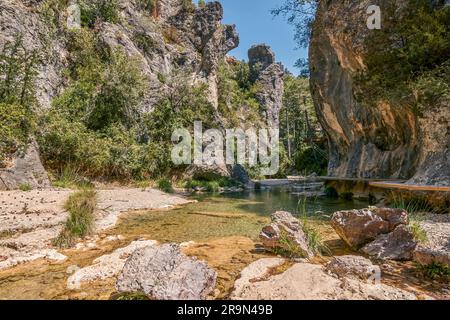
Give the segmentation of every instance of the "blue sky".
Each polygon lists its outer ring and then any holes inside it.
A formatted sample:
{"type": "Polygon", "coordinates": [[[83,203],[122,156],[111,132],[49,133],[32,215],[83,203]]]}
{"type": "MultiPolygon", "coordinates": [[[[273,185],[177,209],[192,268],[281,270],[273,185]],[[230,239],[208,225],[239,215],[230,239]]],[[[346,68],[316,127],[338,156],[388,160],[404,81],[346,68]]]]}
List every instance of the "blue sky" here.
{"type": "Polygon", "coordinates": [[[298,74],[298,70],[294,66],[295,61],[299,58],[307,58],[307,49],[302,49],[296,50],[297,46],[293,39],[294,35],[293,27],[286,22],[282,16],[274,17],[271,15],[270,10],[279,5],[282,0],[220,0],[224,8],[224,23],[229,24],[236,24],[237,29],[240,36],[240,46],[229,53],[239,59],[243,59],[247,60],[247,51],[253,44],[264,43],[268,44],[272,48],[276,55],[277,60],[282,62],[291,72],[298,74]]]}

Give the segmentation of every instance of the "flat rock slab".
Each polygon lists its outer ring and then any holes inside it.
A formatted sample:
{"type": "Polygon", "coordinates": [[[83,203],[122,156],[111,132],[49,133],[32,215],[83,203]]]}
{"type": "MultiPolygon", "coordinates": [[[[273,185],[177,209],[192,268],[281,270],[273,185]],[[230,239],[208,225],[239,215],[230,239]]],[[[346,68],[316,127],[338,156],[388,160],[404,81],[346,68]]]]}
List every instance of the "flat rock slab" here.
{"type": "Polygon", "coordinates": [[[171,195],[155,189],[115,189],[111,190],[102,190],[98,191],[98,207],[101,211],[97,213],[96,228],[99,230],[103,230],[112,227],[116,224],[121,213],[136,210],[144,210],[167,209],[194,202],[194,201],[175,195],[171,195]]]}
{"type": "Polygon", "coordinates": [[[423,265],[428,265],[434,263],[444,264],[450,266],[450,215],[442,214],[433,214],[429,213],[422,216],[422,219],[419,223],[427,235],[427,242],[418,246],[414,253],[414,260],[423,265]]]}
{"type": "MultiPolygon", "coordinates": [[[[52,240],[57,237],[68,217],[68,213],[64,209],[64,204],[68,198],[74,191],[68,190],[44,189],[46,190],[32,190],[28,192],[18,191],[0,191],[0,270],[14,266],[18,264],[38,259],[46,255],[46,250],[52,249],[52,240]]],[[[121,213],[136,210],[143,210],[166,209],[174,206],[186,204],[193,201],[174,195],[170,195],[154,189],[131,189],[126,189],[99,190],[95,224],[97,232],[115,226],[121,213]]]]}
{"type": "Polygon", "coordinates": [[[144,292],[149,298],[157,300],[199,300],[204,299],[215,289],[217,274],[213,269],[209,268],[206,263],[186,256],[182,254],[178,245],[170,244],[160,245],[162,246],[146,247],[135,251],[132,256],[128,259],[118,279],[116,286],[118,292],[132,293],[133,292],[144,292]]]}
{"type": "Polygon", "coordinates": [[[157,241],[146,240],[148,241],[135,241],[126,247],[121,248],[116,250],[110,254],[102,256],[94,260],[92,265],[78,270],[67,279],[67,288],[71,290],[76,290],[81,289],[82,285],[95,281],[111,278],[118,276],[125,264],[128,258],[138,249],[157,245],[157,241]]]}
{"type": "MultiPolygon", "coordinates": [[[[242,280],[231,296],[233,300],[415,300],[417,296],[406,291],[382,284],[373,284],[351,278],[341,278],[333,276],[327,273],[321,265],[305,263],[297,263],[282,274],[272,276],[268,279],[263,281],[258,281],[266,272],[267,268],[258,268],[260,263],[256,262],[242,272],[243,275],[242,280]],[[249,272],[253,275],[254,279],[248,279],[249,272]],[[262,273],[253,272],[260,269],[262,273]]],[[[278,261],[273,261],[273,265],[277,265],[278,261]]],[[[270,264],[268,261],[262,264],[270,264]]]]}

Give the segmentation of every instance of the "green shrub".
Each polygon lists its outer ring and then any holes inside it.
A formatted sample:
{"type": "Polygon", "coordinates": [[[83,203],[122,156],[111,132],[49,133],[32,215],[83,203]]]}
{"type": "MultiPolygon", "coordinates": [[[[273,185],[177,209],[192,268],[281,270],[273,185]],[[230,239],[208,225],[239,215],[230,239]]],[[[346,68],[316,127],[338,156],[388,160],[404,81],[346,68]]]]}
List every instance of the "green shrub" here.
{"type": "Polygon", "coordinates": [[[32,117],[28,111],[23,106],[12,104],[0,103],[0,137],[1,135],[0,144],[0,167],[3,167],[2,163],[7,159],[7,157],[17,151],[25,148],[28,141],[29,134],[32,129],[32,117]]]}
{"type": "Polygon", "coordinates": [[[146,10],[151,12],[156,8],[157,2],[159,0],[138,0],[138,3],[140,7],[142,10],[146,10]]]}
{"type": "Polygon", "coordinates": [[[82,26],[92,28],[97,20],[98,19],[105,22],[116,23],[119,21],[118,4],[118,0],[80,0],[79,2],[81,14],[81,22],[82,26]]]}
{"type": "Polygon", "coordinates": [[[28,183],[24,183],[19,185],[19,190],[24,191],[24,192],[31,191],[33,189],[31,185],[28,183]]]}
{"type": "Polygon", "coordinates": [[[383,100],[388,100],[393,104],[410,106],[420,114],[428,108],[432,108],[437,100],[446,99],[449,93],[448,78],[448,56],[450,52],[450,42],[448,34],[448,21],[450,21],[450,6],[432,4],[427,0],[413,0],[408,2],[407,7],[402,9],[402,14],[398,15],[399,4],[394,2],[386,4],[382,9],[385,17],[391,17],[383,20],[383,29],[375,32],[365,39],[365,45],[368,53],[365,58],[366,70],[356,77],[356,84],[360,87],[358,99],[374,105],[383,100]]]}
{"type": "Polygon", "coordinates": [[[416,264],[415,271],[419,276],[433,280],[442,280],[447,283],[450,278],[450,267],[447,265],[439,263],[434,262],[433,264],[429,265],[424,265],[416,264]]]}
{"type": "Polygon", "coordinates": [[[413,233],[414,237],[415,240],[420,243],[425,243],[428,241],[428,237],[427,233],[422,227],[419,222],[415,221],[414,222],[410,222],[409,226],[409,230],[413,233]]]}
{"type": "Polygon", "coordinates": [[[84,189],[72,194],[66,202],[64,208],[69,213],[69,217],[65,224],[65,226],[58,237],[54,241],[55,245],[62,248],[67,248],[72,246],[77,238],[83,238],[92,233],[94,224],[94,213],[97,203],[97,195],[94,189],[84,189]]]}
{"type": "Polygon", "coordinates": [[[169,193],[173,193],[174,191],[172,184],[169,180],[165,179],[160,179],[158,182],[158,189],[159,189],[164,192],[169,193]]]}

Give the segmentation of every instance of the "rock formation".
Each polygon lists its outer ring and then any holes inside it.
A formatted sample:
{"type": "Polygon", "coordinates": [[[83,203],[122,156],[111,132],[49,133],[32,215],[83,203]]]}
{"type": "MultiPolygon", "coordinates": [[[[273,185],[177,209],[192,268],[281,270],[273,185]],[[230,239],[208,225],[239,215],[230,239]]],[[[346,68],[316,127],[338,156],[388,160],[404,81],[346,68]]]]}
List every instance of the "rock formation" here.
{"type": "Polygon", "coordinates": [[[394,230],[399,224],[407,225],[409,220],[406,211],[399,209],[377,208],[373,209],[367,209],[344,211],[340,211],[333,214],[331,221],[332,226],[340,237],[351,247],[357,249],[369,242],[374,240],[378,235],[388,233],[394,230]]]}
{"type": "Polygon", "coordinates": [[[416,241],[413,234],[408,227],[409,220],[406,211],[399,209],[377,208],[373,209],[367,209],[335,212],[330,223],[340,237],[350,246],[354,249],[361,249],[361,251],[375,259],[408,260],[412,259],[413,253],[417,245],[416,241]]]}
{"type": "Polygon", "coordinates": [[[197,300],[204,299],[214,290],[217,276],[215,271],[208,267],[206,263],[188,257],[181,253],[180,248],[176,245],[167,244],[156,247],[146,247],[135,251],[132,256],[128,259],[118,279],[116,287],[119,292],[131,293],[132,292],[144,292],[149,298],[159,300],[197,300]]]}
{"type": "Polygon", "coordinates": [[[362,248],[361,251],[376,259],[387,260],[411,260],[417,244],[411,231],[404,225],[398,225],[391,233],[379,235],[375,240],[362,248]]]}
{"type": "Polygon", "coordinates": [[[354,277],[350,274],[339,276],[335,274],[329,274],[322,266],[308,263],[296,263],[284,272],[280,274],[274,274],[270,272],[272,270],[283,265],[283,259],[272,258],[274,259],[262,259],[251,264],[241,272],[241,279],[237,280],[231,298],[233,300],[417,300],[416,296],[410,292],[379,283],[373,283],[354,277]]]}
{"type": "MultiPolygon", "coordinates": [[[[205,83],[208,88],[208,99],[216,108],[218,104],[217,72],[220,61],[224,59],[227,52],[239,45],[239,38],[234,25],[222,25],[223,9],[219,2],[209,2],[203,7],[193,5],[186,7],[181,0],[158,0],[152,13],[145,9],[139,1],[118,0],[118,21],[113,23],[98,20],[93,29],[105,49],[118,49],[140,62],[143,74],[147,77],[149,86],[141,108],[143,112],[151,111],[163,91],[169,89],[161,81],[161,77],[169,77],[181,69],[192,84],[205,83]]],[[[42,59],[36,78],[36,96],[40,108],[50,108],[53,98],[63,91],[68,83],[64,71],[68,69],[71,56],[68,47],[71,34],[66,25],[68,14],[67,8],[60,4],[51,4],[48,9],[39,1],[8,0],[0,2],[0,50],[19,35],[23,35],[24,48],[37,51],[42,59]],[[53,15],[51,23],[47,20],[49,14],[53,15]]],[[[0,183],[0,188],[17,188],[17,184],[12,184],[13,180],[23,180],[23,175],[13,177],[9,174],[7,183],[0,183]]],[[[37,186],[35,179],[26,179],[33,187],[37,186]]],[[[38,160],[26,166],[40,166],[38,160]]],[[[220,122],[220,115],[216,110],[215,118],[220,122]]],[[[43,187],[48,180],[43,179],[43,187]]],[[[0,177],[4,178],[5,174],[1,172],[0,177]]]]}
{"type": "Polygon", "coordinates": [[[256,97],[261,106],[261,111],[268,127],[277,128],[279,127],[279,111],[282,106],[282,101],[284,90],[284,84],[283,79],[284,71],[282,65],[276,62],[274,53],[269,46],[263,44],[251,46],[248,52],[249,64],[252,80],[258,82],[259,88],[256,97]]]}
{"type": "Polygon", "coordinates": [[[271,217],[272,221],[270,225],[265,226],[260,234],[260,238],[266,248],[270,250],[284,250],[292,254],[306,258],[310,258],[314,255],[308,246],[308,241],[307,237],[303,231],[301,223],[297,218],[293,217],[291,213],[279,211],[274,213],[271,217]]]}
{"type": "Polygon", "coordinates": [[[374,280],[377,275],[381,275],[381,271],[379,267],[373,264],[370,260],[360,256],[345,255],[347,256],[339,256],[333,257],[331,261],[326,265],[326,270],[340,277],[354,277],[358,278],[362,280],[374,280]]]}
{"type": "MultiPolygon", "coordinates": [[[[450,185],[450,133],[449,129],[450,109],[448,103],[441,106],[436,106],[427,112],[426,116],[420,118],[413,113],[411,106],[400,106],[387,101],[379,101],[376,107],[366,105],[355,98],[357,87],[354,80],[355,75],[363,69],[367,50],[362,42],[373,30],[369,30],[366,25],[366,10],[374,1],[346,1],[333,0],[319,2],[315,25],[312,35],[309,57],[311,69],[311,87],[317,114],[329,140],[330,156],[328,172],[330,176],[372,178],[392,178],[411,179],[412,183],[436,185],[450,185]]],[[[399,5],[404,1],[398,0],[399,5]]]]}
{"type": "Polygon", "coordinates": [[[32,141],[28,146],[24,154],[18,152],[13,156],[9,165],[5,168],[0,168],[0,190],[7,190],[18,189],[21,185],[26,185],[34,189],[39,188],[45,188],[50,186],[49,178],[40,160],[38,147],[36,142],[32,141]]]}

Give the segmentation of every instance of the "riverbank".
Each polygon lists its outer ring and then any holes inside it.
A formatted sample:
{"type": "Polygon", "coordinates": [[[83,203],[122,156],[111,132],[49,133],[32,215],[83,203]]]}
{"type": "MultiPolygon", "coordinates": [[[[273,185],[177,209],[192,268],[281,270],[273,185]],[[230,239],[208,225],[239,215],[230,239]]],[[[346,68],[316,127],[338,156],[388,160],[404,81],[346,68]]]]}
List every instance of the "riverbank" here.
{"type": "MultiPolygon", "coordinates": [[[[116,296],[115,286],[117,274],[136,245],[172,243],[179,243],[186,255],[205,261],[217,274],[216,286],[209,299],[226,299],[231,298],[238,279],[242,278],[246,268],[262,259],[281,258],[262,249],[259,234],[261,229],[270,222],[270,214],[276,209],[292,208],[299,196],[296,191],[288,192],[275,189],[214,196],[210,194],[197,195],[188,199],[175,195],[169,195],[153,189],[117,189],[99,191],[99,197],[96,226],[104,226],[117,219],[117,224],[107,229],[98,228],[96,234],[79,242],[72,249],[58,251],[62,259],[52,259],[48,256],[21,261],[19,265],[0,271],[0,299],[109,299],[116,296]],[[68,279],[80,279],[78,288],[71,287],[68,279]],[[168,206],[175,206],[168,210],[168,206]]],[[[39,190],[34,193],[13,192],[6,194],[12,202],[6,207],[19,218],[8,220],[10,230],[14,220],[21,219],[23,227],[27,221],[26,215],[17,212],[27,202],[30,217],[37,227],[34,231],[24,230],[13,235],[5,232],[0,240],[16,244],[16,252],[25,252],[30,248],[17,246],[18,239],[35,234],[45,235],[50,239],[48,231],[59,226],[47,223],[50,216],[66,215],[59,211],[63,202],[51,197],[41,203],[43,195],[39,190]],[[12,209],[12,203],[16,203],[16,212],[12,209]]],[[[307,207],[310,214],[308,221],[319,233],[330,250],[330,254],[311,260],[313,266],[305,265],[297,266],[293,269],[314,268],[315,272],[336,256],[361,254],[347,247],[329,224],[329,213],[337,210],[359,206],[354,202],[330,201],[323,198],[311,200],[307,207]]],[[[449,299],[449,286],[441,282],[417,277],[413,262],[388,262],[378,263],[382,271],[382,284],[405,290],[418,298],[449,299]]],[[[445,215],[431,215],[425,216],[421,222],[429,235],[431,243],[437,244],[448,238],[450,222],[445,215]]],[[[263,278],[276,283],[283,273],[301,262],[284,258],[281,266],[265,274],[263,278]]],[[[54,191],[49,196],[67,197],[71,191],[54,191]]],[[[9,203],[2,197],[2,205],[9,203]]],[[[281,291],[279,298],[284,296],[281,291]]]]}

